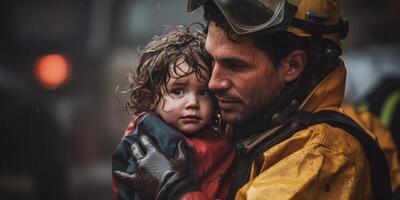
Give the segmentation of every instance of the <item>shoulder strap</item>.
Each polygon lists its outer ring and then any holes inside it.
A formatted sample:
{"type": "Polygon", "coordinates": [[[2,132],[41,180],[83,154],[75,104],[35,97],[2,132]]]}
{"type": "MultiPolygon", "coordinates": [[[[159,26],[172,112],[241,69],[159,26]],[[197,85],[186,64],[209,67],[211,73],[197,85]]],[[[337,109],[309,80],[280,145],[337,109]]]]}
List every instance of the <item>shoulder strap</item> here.
{"type": "Polygon", "coordinates": [[[323,123],[328,123],[329,125],[343,129],[357,139],[360,143],[366,155],[370,167],[373,195],[374,199],[391,199],[392,195],[389,171],[386,159],[382,151],[376,141],[366,133],[364,129],[359,126],[356,122],[346,115],[333,111],[324,110],[314,114],[306,111],[299,111],[291,115],[291,116],[284,127],[278,130],[280,132],[267,139],[263,143],[247,155],[239,154],[234,171],[235,177],[234,177],[229,196],[233,199],[237,192],[248,180],[251,163],[255,158],[259,154],[291,136],[295,133],[312,125],[323,123]],[[292,126],[292,122],[296,123],[298,126],[292,126]]]}

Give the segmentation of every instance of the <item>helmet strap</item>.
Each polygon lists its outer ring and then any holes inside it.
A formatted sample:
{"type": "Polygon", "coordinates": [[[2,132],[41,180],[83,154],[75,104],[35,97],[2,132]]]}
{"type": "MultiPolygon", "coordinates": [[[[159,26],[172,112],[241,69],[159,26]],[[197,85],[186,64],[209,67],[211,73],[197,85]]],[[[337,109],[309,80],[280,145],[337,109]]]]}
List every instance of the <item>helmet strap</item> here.
{"type": "Polygon", "coordinates": [[[306,18],[308,20],[297,19],[299,18],[293,18],[292,23],[291,21],[291,26],[301,29],[308,33],[309,33],[315,38],[322,38],[323,34],[338,33],[340,38],[340,39],[344,39],[346,37],[349,30],[349,24],[347,20],[345,19],[340,18],[338,24],[332,25],[324,25],[324,23],[328,18],[325,16],[319,14],[311,13],[313,12],[308,12],[306,18]]]}
{"type": "MultiPolygon", "coordinates": [[[[335,25],[323,25],[329,19],[328,15],[321,13],[311,12],[307,12],[306,16],[306,20],[302,20],[297,18],[294,18],[291,24],[291,26],[301,29],[311,34],[310,41],[310,56],[313,57],[310,64],[317,67],[323,67],[330,71],[331,66],[324,66],[327,65],[334,65],[335,68],[340,62],[338,58],[341,53],[340,47],[335,43],[330,44],[323,37],[324,34],[335,33],[339,34],[340,39],[344,39],[347,35],[349,26],[347,20],[340,18],[339,23],[335,25]]],[[[326,73],[322,73],[321,76],[327,75],[326,73]]]]}

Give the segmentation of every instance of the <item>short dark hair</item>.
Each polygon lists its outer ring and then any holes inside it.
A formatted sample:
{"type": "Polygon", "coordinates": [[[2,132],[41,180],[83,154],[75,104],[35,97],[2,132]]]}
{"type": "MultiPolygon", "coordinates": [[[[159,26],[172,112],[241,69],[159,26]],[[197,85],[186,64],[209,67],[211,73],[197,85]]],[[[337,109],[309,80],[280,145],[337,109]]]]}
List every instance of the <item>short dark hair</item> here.
{"type": "Polygon", "coordinates": [[[192,24],[188,26],[181,25],[174,27],[167,33],[161,36],[155,36],[140,54],[139,64],[135,72],[130,77],[130,98],[126,105],[126,109],[136,115],[145,112],[151,112],[155,110],[162,97],[163,91],[167,91],[166,86],[170,78],[180,78],[195,73],[196,77],[201,81],[208,82],[208,79],[202,74],[202,70],[206,71],[210,75],[211,60],[205,48],[205,41],[204,26],[196,24],[192,24]],[[192,69],[183,74],[182,72],[176,73],[181,63],[187,63],[192,69]]]}
{"type": "MultiPolygon", "coordinates": [[[[257,33],[247,34],[253,41],[254,45],[258,48],[264,51],[273,62],[276,67],[282,59],[291,53],[294,49],[302,49],[308,52],[308,45],[307,38],[302,38],[295,35],[289,32],[282,31],[277,33],[273,34],[266,35],[261,33],[257,33]]],[[[212,1],[208,1],[204,6],[204,17],[207,22],[213,21],[227,33],[228,38],[232,41],[237,42],[241,41],[242,36],[235,34],[222,14],[216,5],[212,1]]]]}
{"type": "MultiPolygon", "coordinates": [[[[312,90],[320,81],[325,76],[335,68],[339,66],[339,62],[332,62],[335,61],[339,61],[338,54],[337,57],[330,60],[323,57],[319,63],[311,62],[321,56],[315,54],[313,43],[310,37],[301,37],[286,31],[281,31],[273,34],[266,34],[262,32],[251,33],[246,35],[251,39],[256,47],[265,52],[268,57],[272,60],[274,67],[278,67],[282,59],[283,59],[296,49],[304,50],[307,54],[309,62],[306,65],[302,73],[298,78],[298,79],[288,84],[284,91],[281,94],[275,101],[272,108],[269,108],[267,115],[271,116],[272,114],[281,112],[294,99],[301,101],[303,101],[312,90]]],[[[211,21],[215,22],[217,26],[223,29],[226,33],[229,39],[234,42],[240,42],[243,36],[235,34],[219,9],[212,1],[209,1],[204,4],[204,17],[207,23],[211,21]]],[[[320,44],[322,49],[329,45],[331,41],[326,41],[322,40],[320,44]]]]}

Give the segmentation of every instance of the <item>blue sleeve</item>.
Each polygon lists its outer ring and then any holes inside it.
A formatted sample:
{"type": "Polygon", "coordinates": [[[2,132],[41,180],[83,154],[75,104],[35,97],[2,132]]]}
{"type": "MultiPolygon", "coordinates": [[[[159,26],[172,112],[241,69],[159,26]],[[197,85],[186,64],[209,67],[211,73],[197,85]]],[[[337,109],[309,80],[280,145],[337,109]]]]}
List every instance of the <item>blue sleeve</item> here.
{"type": "MultiPolygon", "coordinates": [[[[173,157],[175,154],[177,145],[179,141],[185,141],[181,133],[175,129],[171,127],[158,117],[153,114],[147,114],[138,124],[135,129],[133,134],[127,135],[118,146],[116,150],[112,156],[112,171],[116,170],[126,172],[130,174],[134,173],[136,168],[136,161],[132,155],[131,150],[131,145],[138,140],[141,135],[145,134],[151,137],[158,144],[160,149],[167,155],[173,157]]],[[[138,200],[140,199],[135,192],[131,189],[126,187],[122,184],[117,184],[118,196],[118,200],[138,200]]],[[[191,173],[194,173],[192,162],[193,158],[189,158],[189,169],[191,173]]]]}

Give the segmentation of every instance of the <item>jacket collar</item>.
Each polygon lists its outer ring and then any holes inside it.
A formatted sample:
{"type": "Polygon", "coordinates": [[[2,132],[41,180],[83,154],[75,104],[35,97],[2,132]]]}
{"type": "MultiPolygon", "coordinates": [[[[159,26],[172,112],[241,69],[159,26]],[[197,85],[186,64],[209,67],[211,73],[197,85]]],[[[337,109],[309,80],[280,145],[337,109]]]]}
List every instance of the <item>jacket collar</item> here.
{"type": "Polygon", "coordinates": [[[323,79],[312,91],[303,102],[299,109],[311,112],[317,112],[321,110],[325,110],[334,107],[340,107],[342,103],[344,95],[346,76],[346,70],[343,63],[341,65],[323,79]]]}
{"type": "MultiPolygon", "coordinates": [[[[317,112],[322,110],[333,109],[340,107],[342,103],[344,94],[346,75],[346,70],[343,63],[341,65],[329,74],[318,84],[307,97],[300,106],[300,110],[311,112],[317,112]]],[[[276,134],[274,133],[280,130],[283,125],[278,125],[259,134],[251,136],[243,140],[241,140],[236,143],[239,149],[242,153],[246,154],[254,149],[265,140],[276,134]]]]}

